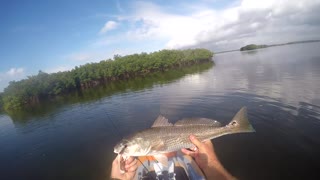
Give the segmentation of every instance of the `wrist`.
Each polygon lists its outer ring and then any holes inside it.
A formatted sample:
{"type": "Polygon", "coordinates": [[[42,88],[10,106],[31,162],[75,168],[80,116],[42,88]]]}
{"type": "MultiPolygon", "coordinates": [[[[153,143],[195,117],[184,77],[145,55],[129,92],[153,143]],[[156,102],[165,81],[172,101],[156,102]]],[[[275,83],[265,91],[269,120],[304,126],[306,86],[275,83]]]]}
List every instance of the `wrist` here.
{"type": "Polygon", "coordinates": [[[228,172],[223,166],[220,161],[216,158],[211,158],[209,159],[208,160],[208,165],[202,169],[205,175],[208,179],[217,179],[226,180],[230,180],[237,179],[230,174],[228,172]]]}
{"type": "Polygon", "coordinates": [[[111,177],[110,180],[120,180],[122,179],[111,177]]]}

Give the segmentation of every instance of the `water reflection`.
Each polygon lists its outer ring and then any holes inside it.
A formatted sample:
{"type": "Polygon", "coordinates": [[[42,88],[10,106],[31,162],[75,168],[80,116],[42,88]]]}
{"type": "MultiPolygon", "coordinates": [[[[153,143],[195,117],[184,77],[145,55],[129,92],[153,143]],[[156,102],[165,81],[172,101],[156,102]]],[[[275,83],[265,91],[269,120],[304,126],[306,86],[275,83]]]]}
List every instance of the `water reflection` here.
{"type": "Polygon", "coordinates": [[[231,91],[246,92],[269,97],[293,106],[298,107],[300,102],[305,102],[313,104],[317,101],[319,106],[320,80],[320,74],[319,67],[320,56],[317,52],[319,48],[319,43],[313,43],[318,45],[304,47],[303,45],[285,46],[258,50],[257,53],[239,57],[239,53],[237,52],[227,54],[217,55],[217,68],[213,71],[212,76],[219,76],[213,82],[214,88],[216,91],[225,92],[231,91]],[[314,55],[306,59],[306,54],[314,55]]]}
{"type": "Polygon", "coordinates": [[[29,107],[23,110],[7,112],[10,117],[14,121],[21,123],[26,123],[32,119],[37,119],[34,117],[39,117],[38,119],[42,119],[50,115],[60,111],[65,107],[68,108],[68,106],[93,102],[106,97],[121,93],[130,92],[143,91],[147,89],[151,88],[156,85],[166,84],[172,82],[185,76],[195,74],[199,75],[199,73],[204,72],[213,67],[214,63],[212,62],[202,64],[169,71],[161,73],[156,73],[149,75],[146,77],[138,77],[133,79],[116,82],[112,82],[104,86],[93,88],[75,92],[66,96],[61,96],[56,98],[56,99],[44,102],[37,106],[29,107]]]}
{"type": "Polygon", "coordinates": [[[292,45],[294,46],[286,46],[256,50],[254,54],[249,54],[245,52],[235,52],[220,54],[216,55],[214,59],[216,63],[216,67],[209,71],[200,75],[189,76],[174,84],[170,85],[170,88],[162,88],[160,93],[162,93],[161,106],[161,113],[173,117],[177,114],[174,111],[183,105],[191,103],[193,101],[202,101],[206,103],[212,98],[219,96],[228,96],[232,93],[238,93],[251,94],[253,101],[255,96],[259,97],[259,101],[280,102],[285,106],[289,106],[292,108],[286,109],[295,115],[303,102],[316,105],[320,105],[320,71],[318,71],[320,58],[317,46],[292,45]],[[306,59],[306,54],[312,56],[306,59]]]}
{"type": "Polygon", "coordinates": [[[11,177],[5,179],[19,179],[29,176],[35,179],[98,179],[106,179],[106,174],[114,157],[113,147],[122,137],[142,129],[149,128],[159,114],[165,115],[172,123],[184,117],[204,117],[217,119],[223,124],[227,123],[242,106],[247,106],[249,119],[256,130],[256,133],[225,136],[214,140],[215,148],[221,161],[230,172],[240,179],[286,179],[290,178],[303,179],[312,175],[316,175],[320,158],[318,154],[320,145],[320,73],[320,63],[319,43],[309,43],[269,48],[257,50],[253,53],[235,52],[219,54],[214,57],[215,67],[203,65],[188,70],[156,74],[152,76],[113,84],[109,86],[90,90],[59,99],[54,103],[49,103],[28,113],[11,113],[12,121],[8,116],[0,115],[0,143],[4,148],[0,148],[0,177],[11,177]]]}

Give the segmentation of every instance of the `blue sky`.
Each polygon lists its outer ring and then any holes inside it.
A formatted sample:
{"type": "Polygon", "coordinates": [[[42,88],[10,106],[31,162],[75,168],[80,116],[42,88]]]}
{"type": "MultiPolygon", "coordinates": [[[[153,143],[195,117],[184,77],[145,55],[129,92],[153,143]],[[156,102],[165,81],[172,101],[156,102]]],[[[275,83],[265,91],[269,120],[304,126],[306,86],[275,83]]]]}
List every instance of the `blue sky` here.
{"type": "Polygon", "coordinates": [[[158,0],[152,1],[86,0],[56,0],[52,1],[34,0],[1,0],[0,5],[0,20],[1,24],[0,33],[0,92],[7,86],[9,81],[22,79],[35,74],[40,70],[51,73],[59,71],[70,70],[75,66],[110,58],[115,54],[125,55],[135,53],[156,51],[164,48],[171,49],[199,47],[204,47],[216,51],[235,49],[249,43],[273,43],[309,39],[319,39],[320,3],[312,0],[275,1],[271,0],[266,2],[251,0],[232,0],[228,1],[218,0],[182,0],[172,1],[158,0]]]}

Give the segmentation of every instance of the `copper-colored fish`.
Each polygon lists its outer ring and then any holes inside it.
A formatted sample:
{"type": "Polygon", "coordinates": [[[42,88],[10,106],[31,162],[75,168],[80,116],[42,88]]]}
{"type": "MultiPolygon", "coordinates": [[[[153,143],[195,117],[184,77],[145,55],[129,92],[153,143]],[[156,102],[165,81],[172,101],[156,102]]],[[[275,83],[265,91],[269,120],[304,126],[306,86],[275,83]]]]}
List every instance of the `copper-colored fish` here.
{"type": "Polygon", "coordinates": [[[205,118],[188,118],[178,121],[174,124],[168,122],[168,119],[160,115],[155,121],[151,128],[138,132],[120,141],[114,148],[114,152],[122,156],[154,156],[157,160],[161,161],[160,156],[165,153],[177,151],[183,148],[190,148],[194,146],[189,139],[189,135],[192,134],[196,136],[199,140],[204,141],[229,134],[251,132],[255,132],[248,120],[246,107],[242,107],[227,126],[221,126],[220,123],[214,120],[205,118]]]}

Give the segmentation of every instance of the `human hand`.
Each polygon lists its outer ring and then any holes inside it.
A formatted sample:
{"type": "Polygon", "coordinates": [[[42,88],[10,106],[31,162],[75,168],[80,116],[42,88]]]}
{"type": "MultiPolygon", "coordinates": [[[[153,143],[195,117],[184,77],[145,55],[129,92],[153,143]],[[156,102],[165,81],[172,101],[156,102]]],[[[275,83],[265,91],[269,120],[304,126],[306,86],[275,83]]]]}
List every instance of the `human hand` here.
{"type": "Polygon", "coordinates": [[[193,150],[183,149],[181,149],[182,152],[187,155],[192,156],[195,161],[199,167],[203,172],[205,175],[207,179],[215,179],[224,180],[235,179],[233,176],[226,171],[218,159],[216,154],[212,143],[210,140],[202,142],[197,139],[194,135],[190,135],[189,138],[191,142],[195,145],[195,149],[194,147],[193,150]]]}
{"type": "Polygon", "coordinates": [[[205,170],[209,168],[210,164],[212,164],[212,160],[213,161],[217,160],[217,157],[214,151],[214,148],[212,143],[210,140],[202,142],[197,139],[194,135],[190,135],[189,139],[195,146],[192,150],[184,149],[181,150],[183,153],[192,157],[193,157],[200,169],[205,170]]]}
{"type": "Polygon", "coordinates": [[[137,168],[138,168],[137,161],[134,157],[129,157],[125,162],[125,167],[124,165],[125,172],[123,173],[121,173],[120,167],[120,163],[118,159],[121,157],[118,155],[114,160],[112,164],[111,177],[112,178],[124,180],[132,180],[135,175],[137,168]]]}

